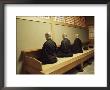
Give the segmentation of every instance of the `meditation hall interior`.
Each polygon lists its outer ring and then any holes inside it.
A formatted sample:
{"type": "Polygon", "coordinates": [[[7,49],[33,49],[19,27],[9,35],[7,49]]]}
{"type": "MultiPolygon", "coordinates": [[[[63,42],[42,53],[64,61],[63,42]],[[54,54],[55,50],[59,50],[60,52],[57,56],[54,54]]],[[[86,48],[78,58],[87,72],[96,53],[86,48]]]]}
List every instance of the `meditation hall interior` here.
{"type": "Polygon", "coordinates": [[[94,74],[95,69],[94,64],[95,64],[94,55],[94,26],[94,16],[16,16],[16,74],[24,75],[24,74],[28,75],[32,74],[39,75],[37,74],[44,75],[59,75],[66,75],[71,74],[75,75],[88,74],[94,74]]]}

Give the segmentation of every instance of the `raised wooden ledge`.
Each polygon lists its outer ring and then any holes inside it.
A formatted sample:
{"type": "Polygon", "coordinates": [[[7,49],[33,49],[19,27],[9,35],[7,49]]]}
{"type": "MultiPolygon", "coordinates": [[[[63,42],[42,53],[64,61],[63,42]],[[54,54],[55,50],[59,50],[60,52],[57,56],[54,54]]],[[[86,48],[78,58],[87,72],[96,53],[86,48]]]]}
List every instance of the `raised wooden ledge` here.
{"type": "Polygon", "coordinates": [[[58,61],[56,63],[52,64],[48,64],[42,65],[42,63],[40,61],[33,57],[27,56],[25,56],[25,60],[23,60],[23,69],[21,70],[25,70],[22,72],[26,73],[35,74],[61,74],[67,72],[69,70],[70,70],[80,64],[83,66],[83,62],[84,62],[90,58],[94,56],[94,49],[90,49],[88,50],[84,50],[84,52],[82,53],[74,54],[73,57],[59,58],[58,57],[58,61]]]}

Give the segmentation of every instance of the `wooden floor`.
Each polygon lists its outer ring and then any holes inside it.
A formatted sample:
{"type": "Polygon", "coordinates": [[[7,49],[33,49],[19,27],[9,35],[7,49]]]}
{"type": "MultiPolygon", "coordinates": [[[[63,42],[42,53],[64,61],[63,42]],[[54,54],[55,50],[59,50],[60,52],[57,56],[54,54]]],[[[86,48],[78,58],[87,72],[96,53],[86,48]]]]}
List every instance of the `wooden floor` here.
{"type": "Polygon", "coordinates": [[[65,73],[66,74],[94,74],[94,60],[92,58],[89,63],[89,65],[87,61],[85,64],[83,70],[83,72],[81,72],[77,69],[76,68],[72,69],[65,73]]]}

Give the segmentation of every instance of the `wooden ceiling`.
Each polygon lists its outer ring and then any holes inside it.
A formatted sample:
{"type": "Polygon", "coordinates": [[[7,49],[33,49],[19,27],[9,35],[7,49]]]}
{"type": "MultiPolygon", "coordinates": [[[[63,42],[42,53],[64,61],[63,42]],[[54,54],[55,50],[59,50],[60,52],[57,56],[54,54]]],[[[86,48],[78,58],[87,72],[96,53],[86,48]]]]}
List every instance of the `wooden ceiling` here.
{"type": "Polygon", "coordinates": [[[85,16],[87,26],[88,25],[89,26],[94,25],[94,16],[85,16]]]}

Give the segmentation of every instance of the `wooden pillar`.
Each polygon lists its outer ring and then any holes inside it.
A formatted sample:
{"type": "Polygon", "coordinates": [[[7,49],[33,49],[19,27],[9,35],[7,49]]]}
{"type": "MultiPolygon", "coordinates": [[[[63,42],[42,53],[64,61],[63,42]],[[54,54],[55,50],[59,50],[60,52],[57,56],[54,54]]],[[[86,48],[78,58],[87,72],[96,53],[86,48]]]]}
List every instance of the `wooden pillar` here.
{"type": "Polygon", "coordinates": [[[55,38],[54,25],[55,25],[53,20],[53,16],[51,16],[51,24],[50,22],[51,26],[52,38],[55,42],[55,38]]]}

